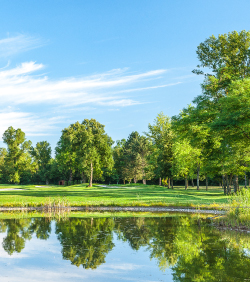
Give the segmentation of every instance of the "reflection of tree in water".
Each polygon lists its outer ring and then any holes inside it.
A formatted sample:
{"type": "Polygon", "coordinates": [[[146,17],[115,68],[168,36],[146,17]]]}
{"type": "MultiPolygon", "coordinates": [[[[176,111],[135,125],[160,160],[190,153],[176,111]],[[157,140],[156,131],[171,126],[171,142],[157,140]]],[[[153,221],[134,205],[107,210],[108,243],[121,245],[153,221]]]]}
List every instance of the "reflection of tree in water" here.
{"type": "Polygon", "coordinates": [[[172,266],[174,281],[231,281],[244,281],[250,277],[250,260],[249,255],[247,256],[242,244],[237,244],[237,238],[234,236],[230,238],[221,232],[215,229],[204,227],[199,228],[198,225],[190,224],[190,220],[187,217],[178,228],[174,242],[178,258],[177,262],[173,268],[172,266]]]}
{"type": "Polygon", "coordinates": [[[30,233],[29,233],[28,229],[31,219],[8,219],[4,220],[0,220],[0,226],[1,232],[6,231],[7,231],[7,235],[3,240],[3,241],[2,245],[5,251],[10,255],[17,251],[19,253],[24,249],[25,245],[25,241],[30,239],[31,237],[30,233]]]}
{"type": "Polygon", "coordinates": [[[135,250],[139,250],[140,247],[148,245],[150,240],[152,236],[150,226],[145,223],[145,218],[139,217],[141,218],[117,218],[115,221],[115,226],[117,235],[120,240],[127,241],[132,249],[135,250]]]}
{"type": "Polygon", "coordinates": [[[111,218],[97,218],[93,219],[89,218],[84,219],[76,218],[71,218],[66,221],[61,221],[56,224],[56,234],[58,234],[58,238],[62,246],[62,252],[63,258],[71,261],[74,265],[78,266],[82,265],[85,269],[91,268],[93,269],[105,262],[105,258],[109,251],[111,251],[114,246],[113,242],[113,237],[112,233],[114,226],[114,220],[111,218]]]}
{"type": "MultiPolygon", "coordinates": [[[[63,258],[69,260],[75,265],[93,269],[105,262],[105,258],[114,246],[112,233],[115,231],[119,239],[128,242],[130,246],[133,250],[138,250],[142,247],[146,247],[149,252],[151,259],[155,259],[158,265],[161,270],[171,267],[174,281],[243,281],[250,278],[250,254],[249,250],[250,242],[250,238],[249,234],[244,234],[228,232],[222,232],[218,230],[202,226],[200,227],[195,224],[193,220],[188,217],[165,217],[160,218],[72,218],[62,221],[56,222],[56,233],[62,246],[62,252],[63,258]]],[[[7,232],[6,236],[3,240],[3,248],[9,254],[16,252],[21,252],[25,245],[25,241],[31,239],[32,234],[36,234],[36,237],[42,239],[48,239],[51,232],[51,223],[49,219],[45,218],[35,218],[33,219],[14,219],[0,220],[0,232],[7,232]]]]}
{"type": "Polygon", "coordinates": [[[150,253],[150,259],[156,259],[159,267],[161,270],[165,270],[168,267],[174,265],[177,260],[177,257],[173,243],[175,235],[176,229],[172,222],[174,219],[167,217],[165,218],[122,218],[116,219],[116,233],[118,234],[118,238],[128,242],[132,249],[137,250],[141,247],[147,247],[147,249],[150,253]]]}
{"type": "Polygon", "coordinates": [[[158,265],[161,270],[171,267],[173,271],[173,277],[174,281],[241,281],[250,277],[250,253],[247,254],[243,246],[244,242],[250,242],[249,235],[243,239],[242,234],[236,233],[239,236],[232,235],[228,236],[215,229],[204,227],[199,227],[190,217],[175,217],[171,218],[121,218],[116,220],[116,230],[118,237],[124,241],[128,241],[130,246],[137,251],[140,247],[147,246],[151,259],[156,259],[158,265]]]}
{"type": "Polygon", "coordinates": [[[3,240],[2,246],[6,252],[10,255],[16,252],[20,253],[24,249],[26,240],[30,240],[33,233],[36,233],[37,238],[42,239],[48,239],[51,231],[50,222],[47,218],[35,218],[33,219],[10,219],[0,220],[0,232],[7,232],[7,236],[3,240]]]}
{"type": "Polygon", "coordinates": [[[178,258],[176,251],[174,242],[177,230],[176,226],[179,222],[176,222],[176,218],[157,218],[154,220],[150,219],[150,225],[152,229],[153,233],[152,239],[149,244],[148,249],[150,252],[150,259],[156,259],[159,267],[163,271],[167,268],[173,266],[176,262],[178,258]]]}
{"type": "Polygon", "coordinates": [[[51,233],[51,219],[49,218],[34,218],[29,227],[29,231],[31,234],[35,233],[37,238],[39,239],[46,240],[48,239],[51,233]]]}

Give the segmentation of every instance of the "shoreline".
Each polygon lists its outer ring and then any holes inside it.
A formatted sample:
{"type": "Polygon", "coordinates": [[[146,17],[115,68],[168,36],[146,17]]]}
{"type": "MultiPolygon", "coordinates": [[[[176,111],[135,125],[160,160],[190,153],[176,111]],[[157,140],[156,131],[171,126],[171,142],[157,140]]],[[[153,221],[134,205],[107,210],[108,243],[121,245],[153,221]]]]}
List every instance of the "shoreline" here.
{"type": "Polygon", "coordinates": [[[193,213],[216,214],[225,214],[225,210],[220,210],[198,209],[186,207],[138,207],[134,206],[132,207],[126,206],[122,207],[112,206],[101,206],[103,207],[95,206],[69,207],[62,207],[54,206],[56,207],[50,206],[51,207],[46,206],[42,206],[40,207],[0,207],[0,212],[11,211],[121,211],[144,212],[172,212],[189,213],[193,213]]]}

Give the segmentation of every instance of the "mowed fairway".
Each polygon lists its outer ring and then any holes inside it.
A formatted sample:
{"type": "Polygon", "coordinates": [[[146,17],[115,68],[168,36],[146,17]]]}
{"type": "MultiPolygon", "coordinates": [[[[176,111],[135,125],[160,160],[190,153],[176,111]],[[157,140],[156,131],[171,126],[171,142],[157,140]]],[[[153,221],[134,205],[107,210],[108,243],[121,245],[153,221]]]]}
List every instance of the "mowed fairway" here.
{"type": "Polygon", "coordinates": [[[151,206],[185,206],[215,208],[220,208],[225,204],[227,204],[228,198],[223,195],[223,190],[218,187],[209,187],[209,191],[205,191],[205,187],[201,187],[198,192],[194,186],[194,188],[189,188],[186,192],[183,187],[175,187],[174,190],[154,185],[131,184],[129,185],[112,185],[104,187],[101,187],[96,184],[92,188],[88,188],[87,184],[83,184],[70,186],[41,186],[37,187],[34,185],[8,185],[0,184],[0,206],[11,207],[39,206],[54,201],[62,201],[66,202],[71,206],[151,206]],[[5,190],[7,189],[16,189],[14,190],[5,190]]]}

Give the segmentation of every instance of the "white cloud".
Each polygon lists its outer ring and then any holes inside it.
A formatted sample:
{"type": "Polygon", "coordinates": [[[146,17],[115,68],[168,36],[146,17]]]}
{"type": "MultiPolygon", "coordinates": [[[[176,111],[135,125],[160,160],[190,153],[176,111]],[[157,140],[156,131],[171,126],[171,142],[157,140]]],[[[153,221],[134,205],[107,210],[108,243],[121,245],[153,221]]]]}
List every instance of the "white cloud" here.
{"type": "MultiPolygon", "coordinates": [[[[71,77],[59,79],[52,79],[40,71],[46,67],[42,64],[31,61],[23,63],[14,67],[8,65],[0,70],[0,118],[1,122],[0,127],[0,136],[10,126],[16,128],[20,128],[29,136],[49,135],[58,130],[58,123],[64,123],[67,118],[71,120],[72,113],[79,111],[91,111],[95,110],[97,106],[104,106],[113,107],[117,110],[122,107],[132,106],[145,103],[145,101],[139,100],[132,96],[134,92],[166,87],[178,84],[181,82],[169,84],[159,84],[159,81],[165,74],[167,70],[161,69],[138,73],[131,73],[128,68],[120,69],[115,69],[102,73],[95,74],[90,76],[75,77],[71,77]],[[39,107],[44,113],[36,112],[39,107]],[[6,108],[11,108],[7,111],[6,112],[6,108]]],[[[7,46],[15,43],[18,51],[27,48],[32,48],[39,45],[36,40],[23,35],[16,36],[18,37],[0,40],[0,51],[7,46]]]]}
{"type": "Polygon", "coordinates": [[[12,68],[8,65],[4,68],[0,70],[0,99],[1,103],[0,110],[0,136],[10,126],[16,128],[20,128],[29,136],[50,135],[57,127],[57,123],[65,119],[67,115],[78,109],[85,110],[94,109],[94,105],[121,107],[136,105],[143,103],[117,93],[123,89],[128,89],[132,85],[140,83],[144,83],[150,80],[159,78],[166,70],[157,70],[140,73],[129,73],[127,69],[115,69],[107,72],[85,77],[71,77],[63,79],[53,80],[43,74],[39,75],[39,71],[43,70],[45,65],[34,62],[26,62],[12,68]],[[49,106],[50,117],[53,110],[55,116],[60,112],[65,117],[48,118],[38,113],[34,114],[35,111],[34,106],[46,110],[49,106]],[[20,109],[16,110],[17,106],[22,109],[23,105],[30,108],[29,112],[20,109]],[[51,106],[55,109],[51,110],[51,106]]]}
{"type": "Polygon", "coordinates": [[[0,57],[7,57],[23,52],[36,48],[40,47],[44,44],[41,39],[27,35],[23,34],[19,34],[19,35],[2,39],[0,41],[0,57]]]}
{"type": "Polygon", "coordinates": [[[27,136],[43,136],[52,134],[54,132],[52,131],[56,129],[56,124],[60,122],[62,118],[63,117],[49,118],[39,117],[32,113],[20,112],[9,111],[9,112],[5,111],[1,111],[3,112],[0,112],[0,121],[1,119],[0,128],[0,133],[1,137],[4,132],[9,126],[13,126],[15,129],[20,128],[24,131],[27,136]]]}
{"type": "Polygon", "coordinates": [[[141,102],[132,100],[130,99],[123,99],[119,100],[115,100],[106,102],[104,101],[105,102],[101,101],[97,103],[101,105],[114,106],[121,106],[119,107],[131,106],[135,105],[142,104],[141,102]]]}
{"type": "Polygon", "coordinates": [[[0,71],[0,98],[2,104],[27,104],[49,104],[69,106],[91,103],[105,105],[114,105],[127,106],[137,104],[140,102],[118,96],[105,93],[105,91],[116,88],[128,88],[131,84],[139,83],[154,79],[165,72],[165,70],[158,70],[150,71],[138,74],[129,74],[126,69],[117,69],[87,77],[61,79],[57,80],[52,80],[43,75],[38,76],[33,73],[45,67],[41,64],[38,64],[34,62],[26,62],[14,68],[0,71]]]}
{"type": "Polygon", "coordinates": [[[65,114],[64,108],[69,110],[66,115],[70,113],[73,108],[91,109],[95,109],[92,105],[123,107],[141,104],[141,102],[115,94],[122,89],[127,88],[131,85],[149,80],[156,79],[166,71],[164,70],[158,70],[135,74],[128,73],[128,69],[116,69],[107,72],[86,77],[52,80],[43,75],[37,75],[37,71],[43,70],[44,65],[33,62],[26,62],[13,68],[8,67],[0,70],[0,98],[1,102],[0,113],[0,136],[10,126],[16,128],[20,128],[25,132],[27,136],[40,136],[49,135],[57,128],[56,125],[66,117],[47,118],[30,112],[15,110],[17,105],[27,105],[46,108],[46,106],[54,106],[56,113],[61,112],[65,114]],[[113,88],[112,94],[108,93],[113,88]],[[7,106],[10,110],[5,110],[7,106]]]}
{"type": "Polygon", "coordinates": [[[133,92],[147,90],[152,89],[163,88],[171,86],[173,86],[183,83],[181,82],[176,82],[178,83],[173,83],[162,85],[153,86],[147,87],[138,88],[123,90],[119,91],[119,93],[124,93],[133,92]]]}

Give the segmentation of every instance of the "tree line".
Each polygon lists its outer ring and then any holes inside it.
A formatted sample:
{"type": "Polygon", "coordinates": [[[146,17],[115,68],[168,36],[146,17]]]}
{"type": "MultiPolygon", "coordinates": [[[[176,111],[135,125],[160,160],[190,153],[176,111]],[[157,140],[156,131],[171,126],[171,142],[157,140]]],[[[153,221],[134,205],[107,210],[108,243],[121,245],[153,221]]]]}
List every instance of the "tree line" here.
{"type": "Polygon", "coordinates": [[[249,145],[250,129],[250,32],[244,30],[240,32],[233,31],[216,37],[211,36],[199,45],[196,52],[200,63],[192,73],[204,76],[200,94],[185,108],[177,115],[170,118],[162,113],[157,116],[153,123],[148,125],[148,131],[141,135],[135,131],[130,134],[127,139],[118,140],[115,145],[113,141],[106,133],[103,125],[93,119],[86,119],[81,123],[77,122],[64,129],[55,149],[55,158],[51,157],[51,147],[47,141],[38,142],[34,148],[25,138],[25,133],[20,129],[8,128],[3,135],[3,140],[8,149],[0,148],[0,177],[2,183],[55,183],[62,178],[69,183],[90,181],[88,186],[92,186],[92,181],[104,181],[114,183],[139,182],[146,184],[148,180],[173,188],[174,181],[185,180],[185,190],[190,182],[200,188],[200,181],[204,181],[208,189],[208,182],[223,186],[225,195],[239,190],[239,179],[245,180],[246,187],[250,166],[250,149],[249,145]]]}

